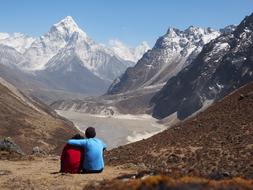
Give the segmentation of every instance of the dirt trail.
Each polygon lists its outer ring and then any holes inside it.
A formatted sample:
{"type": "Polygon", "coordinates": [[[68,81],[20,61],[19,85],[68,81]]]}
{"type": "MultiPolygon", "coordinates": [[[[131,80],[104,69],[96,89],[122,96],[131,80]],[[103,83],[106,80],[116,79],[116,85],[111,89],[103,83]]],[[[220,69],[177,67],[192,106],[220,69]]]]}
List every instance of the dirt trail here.
{"type": "Polygon", "coordinates": [[[116,167],[106,166],[104,172],[100,174],[62,174],[58,173],[59,169],[59,157],[49,157],[45,158],[36,158],[33,160],[18,161],[14,161],[0,160],[0,190],[11,189],[34,189],[38,190],[43,189],[49,189],[59,190],[63,189],[70,190],[74,190],[82,189],[87,184],[99,182],[104,180],[113,179],[121,175],[130,174],[136,173],[134,170],[127,170],[120,167],[116,167]]]}

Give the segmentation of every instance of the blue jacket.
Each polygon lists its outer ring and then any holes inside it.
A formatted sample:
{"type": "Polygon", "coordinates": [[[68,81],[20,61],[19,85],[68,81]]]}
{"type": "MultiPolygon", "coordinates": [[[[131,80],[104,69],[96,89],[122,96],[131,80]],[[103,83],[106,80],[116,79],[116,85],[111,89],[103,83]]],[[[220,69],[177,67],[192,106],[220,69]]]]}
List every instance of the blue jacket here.
{"type": "Polygon", "coordinates": [[[87,139],[77,139],[79,140],[74,139],[70,139],[68,142],[68,144],[76,146],[80,146],[84,148],[84,156],[83,169],[88,170],[100,170],[104,168],[103,151],[103,149],[107,148],[107,145],[101,140],[97,138],[89,138],[87,139]]]}

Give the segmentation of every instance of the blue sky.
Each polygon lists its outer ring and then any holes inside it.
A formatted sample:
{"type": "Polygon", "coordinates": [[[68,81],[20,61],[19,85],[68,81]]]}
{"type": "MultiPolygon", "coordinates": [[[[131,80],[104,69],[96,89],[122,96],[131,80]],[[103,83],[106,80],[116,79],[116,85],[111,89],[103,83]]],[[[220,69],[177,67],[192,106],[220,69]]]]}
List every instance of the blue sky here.
{"type": "Polygon", "coordinates": [[[106,43],[111,39],[118,39],[130,46],[136,46],[142,41],[146,41],[152,46],[158,37],[162,35],[167,31],[168,27],[175,27],[180,29],[184,29],[191,25],[205,27],[221,28],[229,24],[238,24],[247,15],[253,13],[253,0],[1,0],[0,5],[0,32],[21,32],[33,36],[39,36],[47,32],[52,25],[68,15],[72,16],[79,26],[92,38],[96,41],[102,43],[106,43]]]}

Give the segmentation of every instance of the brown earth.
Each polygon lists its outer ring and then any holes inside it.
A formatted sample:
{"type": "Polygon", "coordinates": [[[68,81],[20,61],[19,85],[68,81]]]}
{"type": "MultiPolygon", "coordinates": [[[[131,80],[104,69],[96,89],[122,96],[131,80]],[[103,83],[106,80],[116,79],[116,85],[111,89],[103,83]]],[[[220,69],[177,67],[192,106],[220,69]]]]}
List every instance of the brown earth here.
{"type": "Polygon", "coordinates": [[[130,190],[134,189],[139,190],[162,190],[166,189],[177,190],[253,190],[253,180],[246,180],[242,178],[237,178],[222,180],[211,180],[203,178],[191,177],[173,178],[166,176],[154,175],[156,176],[149,176],[144,173],[146,172],[138,172],[138,168],[134,168],[133,165],[106,166],[103,172],[99,174],[63,174],[58,172],[60,164],[59,157],[57,156],[36,157],[32,156],[25,156],[15,160],[0,160],[0,189],[3,190],[13,189],[22,190],[79,190],[130,190]]]}
{"type": "Polygon", "coordinates": [[[235,177],[253,178],[253,94],[253,82],[226,97],[208,108],[203,112],[199,113],[198,115],[180,123],[171,128],[148,139],[144,140],[114,149],[108,152],[106,156],[108,164],[115,166],[125,163],[131,163],[145,167],[148,170],[168,175],[172,177],[189,176],[200,176],[215,179],[219,179],[235,177]]]}
{"type": "Polygon", "coordinates": [[[39,190],[45,189],[50,190],[76,190],[83,189],[86,185],[91,183],[96,184],[99,182],[106,180],[111,180],[121,175],[134,174],[136,171],[118,167],[113,167],[109,166],[105,168],[103,172],[99,174],[62,174],[58,172],[60,164],[59,157],[47,157],[42,158],[36,157],[31,157],[23,158],[23,160],[14,161],[4,160],[0,160],[0,190],[11,189],[15,189],[30,190],[34,189],[39,190]]]}
{"type": "Polygon", "coordinates": [[[0,138],[11,137],[26,153],[30,153],[33,147],[38,146],[42,148],[48,152],[55,153],[59,153],[67,139],[79,132],[72,123],[64,119],[59,116],[53,111],[45,105],[40,102],[34,100],[25,96],[13,86],[5,81],[1,79],[0,84],[0,138]]]}

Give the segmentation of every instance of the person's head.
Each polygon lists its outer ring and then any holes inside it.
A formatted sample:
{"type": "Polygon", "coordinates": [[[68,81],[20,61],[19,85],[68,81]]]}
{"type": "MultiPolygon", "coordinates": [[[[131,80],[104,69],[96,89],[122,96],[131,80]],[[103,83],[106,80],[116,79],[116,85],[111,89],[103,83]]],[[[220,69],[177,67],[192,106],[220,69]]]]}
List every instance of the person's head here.
{"type": "Polygon", "coordinates": [[[84,137],[83,136],[79,134],[75,134],[71,139],[84,139],[84,137]]]}
{"type": "Polygon", "coordinates": [[[88,138],[93,138],[97,135],[96,134],[95,128],[91,127],[88,127],[85,132],[85,136],[88,138]]]}

